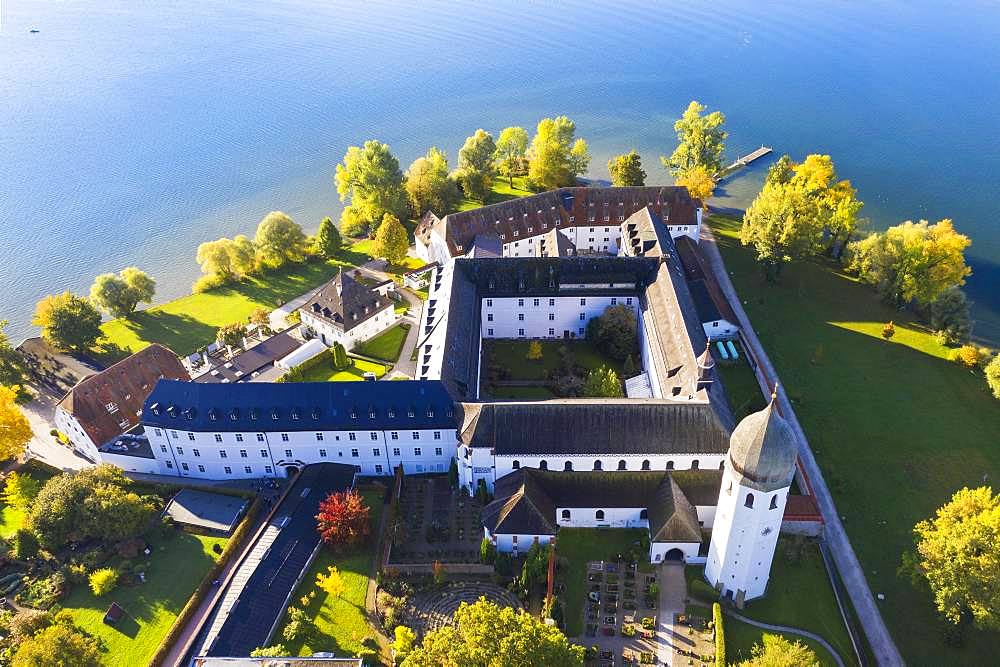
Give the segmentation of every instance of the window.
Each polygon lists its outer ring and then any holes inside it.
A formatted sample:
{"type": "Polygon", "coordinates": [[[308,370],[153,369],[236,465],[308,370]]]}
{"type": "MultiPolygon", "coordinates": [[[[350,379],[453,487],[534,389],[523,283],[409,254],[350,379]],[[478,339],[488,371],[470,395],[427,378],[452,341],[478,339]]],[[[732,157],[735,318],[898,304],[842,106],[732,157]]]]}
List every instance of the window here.
{"type": "Polygon", "coordinates": [[[585,298],[581,298],[580,301],[580,305],[586,305],[586,300],[585,298]]]}
{"type": "Polygon", "coordinates": [[[525,331],[523,328],[519,328],[518,331],[518,336],[520,337],[524,337],[525,335],[525,331]]]}
{"type": "Polygon", "coordinates": [[[555,300],[554,298],[550,298],[549,301],[549,306],[555,306],[555,300]]]}
{"type": "Polygon", "coordinates": [[[571,516],[571,512],[567,509],[563,509],[561,512],[561,518],[564,520],[569,520],[571,516]]]}
{"type": "Polygon", "coordinates": [[[595,460],[593,464],[593,470],[598,471],[602,470],[602,462],[599,460],[595,460]]]}
{"type": "Polygon", "coordinates": [[[289,437],[287,433],[283,433],[282,432],[281,437],[282,442],[287,442],[289,441],[289,437]]]}
{"type": "Polygon", "coordinates": [[[584,321],[586,318],[586,317],[585,313],[580,313],[579,315],[579,319],[580,321],[584,321]]]}
{"type": "Polygon", "coordinates": [[[239,433],[235,434],[235,436],[236,442],[243,442],[244,438],[243,434],[239,433]]]}
{"type": "Polygon", "coordinates": [[[441,432],[439,431],[434,431],[433,434],[433,439],[436,440],[440,440],[441,438],[441,432]]]}
{"type": "Polygon", "coordinates": [[[514,460],[512,464],[512,470],[516,470],[520,469],[520,464],[519,460],[514,460]]]}
{"type": "Polygon", "coordinates": [[[519,298],[518,301],[518,305],[519,307],[523,307],[524,305],[524,300],[523,298],[519,298]]]}
{"type": "Polygon", "coordinates": [[[418,448],[414,448],[414,455],[417,456],[421,456],[422,452],[421,448],[417,447],[418,448]]]}
{"type": "MultiPolygon", "coordinates": [[[[260,452],[262,458],[268,458],[269,456],[268,450],[264,449],[261,449],[260,452]]],[[[246,455],[245,450],[241,450],[241,457],[246,458],[246,455]]]]}
{"type": "Polygon", "coordinates": [[[398,440],[398,432],[391,432],[390,434],[391,440],[398,440]]]}
{"type": "Polygon", "coordinates": [[[168,451],[166,446],[165,445],[161,445],[161,450],[164,454],[165,453],[168,451]]]}
{"type": "Polygon", "coordinates": [[[754,504],[754,498],[752,493],[748,493],[745,498],[744,506],[748,508],[753,508],[754,504]]]}
{"type": "Polygon", "coordinates": [[[352,449],[351,452],[351,458],[355,458],[359,457],[359,450],[357,449],[352,449]]]}
{"type": "Polygon", "coordinates": [[[435,455],[438,456],[442,456],[443,454],[442,448],[438,447],[436,447],[435,450],[435,455]]]}
{"type": "Polygon", "coordinates": [[[571,461],[566,461],[564,464],[564,471],[571,471],[573,470],[573,466],[571,461]]]}
{"type": "Polygon", "coordinates": [[[539,469],[543,470],[547,470],[547,461],[542,459],[539,463],[539,469]]]}
{"type": "Polygon", "coordinates": [[[646,471],[652,470],[651,469],[651,465],[649,460],[644,460],[641,465],[641,470],[646,471]]]}
{"type": "MultiPolygon", "coordinates": [[[[240,453],[240,457],[243,458],[247,458],[248,456],[247,450],[241,448],[240,453]]],[[[261,450],[266,456],[266,450],[261,450]]]]}
{"type": "Polygon", "coordinates": [[[225,466],[224,469],[225,474],[232,474],[232,470],[231,467],[227,466],[225,466]]]}
{"type": "Polygon", "coordinates": [[[488,328],[487,330],[487,334],[488,336],[492,336],[494,335],[494,331],[492,328],[488,328]]]}
{"type": "Polygon", "coordinates": [[[595,514],[595,519],[598,521],[604,521],[605,519],[605,514],[603,510],[597,510],[595,514]]]}
{"type": "Polygon", "coordinates": [[[204,465],[199,464],[197,467],[199,472],[202,473],[206,472],[205,471],[205,469],[204,465]]]}
{"type": "Polygon", "coordinates": [[[617,469],[620,471],[623,471],[627,469],[626,461],[624,460],[619,460],[617,469]]]}
{"type": "Polygon", "coordinates": [[[268,474],[273,474],[273,468],[270,466],[265,466],[265,473],[268,474]]]}
{"type": "Polygon", "coordinates": [[[699,461],[697,460],[693,460],[691,465],[691,469],[698,469],[699,467],[699,461]]]}
{"type": "Polygon", "coordinates": [[[672,461],[668,461],[666,465],[666,469],[669,470],[673,470],[674,468],[674,462],[672,461]]]}
{"type": "Polygon", "coordinates": [[[648,510],[643,508],[640,512],[640,520],[648,520],[648,510]]]}
{"type": "Polygon", "coordinates": [[[324,439],[324,435],[321,433],[315,433],[316,441],[323,441],[324,439]]]}
{"type": "Polygon", "coordinates": [[[349,441],[356,441],[356,433],[352,432],[350,432],[349,435],[349,441]]]}
{"type": "Polygon", "coordinates": [[[776,495],[772,495],[770,502],[769,509],[774,510],[772,509],[777,509],[777,495],[775,494],[776,495]]]}
{"type": "Polygon", "coordinates": [[[189,467],[187,463],[186,462],[182,462],[182,468],[184,471],[188,471],[189,469],[189,467]]]}
{"type": "Polygon", "coordinates": [[[264,442],[264,436],[262,433],[258,433],[256,436],[257,441],[260,442],[264,442]]]}
{"type": "Polygon", "coordinates": [[[172,462],[168,461],[166,461],[166,466],[168,469],[172,469],[173,467],[173,466],[172,462]]]}
{"type": "Polygon", "coordinates": [[[611,305],[617,305],[617,299],[616,297],[612,297],[611,300],[611,305]]]}
{"type": "Polygon", "coordinates": [[[420,433],[414,430],[411,434],[411,439],[414,440],[419,440],[420,438],[420,433]]]}
{"type": "MultiPolygon", "coordinates": [[[[187,434],[190,441],[195,441],[195,434],[190,432],[187,434]]],[[[217,441],[220,441],[221,436],[217,434],[216,435],[217,441]]]]}
{"type": "Polygon", "coordinates": [[[376,432],[370,432],[370,440],[375,441],[379,440],[378,439],[378,433],[376,432]]]}
{"type": "Polygon", "coordinates": [[[393,456],[398,457],[402,454],[399,448],[393,448],[392,452],[393,456]]]}
{"type": "Polygon", "coordinates": [[[493,315],[492,313],[488,313],[487,316],[487,321],[489,322],[493,322],[493,315]]]}
{"type": "Polygon", "coordinates": [[[179,455],[183,455],[183,448],[178,446],[177,449],[177,454],[179,455]]]}
{"type": "Polygon", "coordinates": [[[221,459],[222,457],[223,459],[227,458],[227,454],[226,450],[220,450],[219,454],[221,459]]]}
{"type": "Polygon", "coordinates": [[[549,328],[548,330],[548,334],[549,336],[553,336],[555,335],[555,331],[553,328],[549,328]]]}
{"type": "Polygon", "coordinates": [[[486,302],[486,304],[488,307],[492,307],[493,305],[493,300],[491,299],[487,299],[486,302]]]}
{"type": "Polygon", "coordinates": [[[536,299],[533,300],[533,306],[538,307],[540,304],[540,300],[536,298],[536,299]]]}
{"type": "Polygon", "coordinates": [[[585,328],[581,327],[582,328],[578,328],[578,336],[582,337],[585,336],[585,328]]]}
{"type": "Polygon", "coordinates": [[[157,436],[161,436],[162,434],[161,430],[157,428],[155,429],[154,429],[156,437],[157,436]]]}
{"type": "Polygon", "coordinates": [[[523,313],[519,313],[518,316],[518,320],[520,321],[524,321],[524,315],[523,313]]]}
{"type": "Polygon", "coordinates": [[[197,449],[193,449],[193,455],[196,457],[200,457],[200,451],[197,449]]]}
{"type": "Polygon", "coordinates": [[[250,466],[246,466],[245,465],[244,470],[246,474],[250,474],[252,473],[252,469],[250,466]]]}
{"type": "Polygon", "coordinates": [[[378,464],[375,465],[375,470],[376,474],[382,474],[383,472],[383,466],[378,464]]]}
{"type": "Polygon", "coordinates": [[[285,452],[285,457],[288,458],[292,458],[293,454],[291,449],[286,449],[285,452]]]}
{"type": "Polygon", "coordinates": [[[178,435],[177,431],[173,430],[171,432],[171,436],[175,439],[179,438],[178,437],[178,435]]]}
{"type": "Polygon", "coordinates": [[[318,453],[321,458],[326,458],[327,456],[327,450],[325,449],[319,449],[318,453]]]}
{"type": "Polygon", "coordinates": [[[627,297],[629,298],[626,298],[626,305],[632,305],[633,300],[631,297],[627,297]]]}
{"type": "Polygon", "coordinates": [[[380,456],[380,449],[378,448],[373,448],[373,456],[377,457],[380,456]]]}
{"type": "Polygon", "coordinates": [[[549,321],[554,321],[555,317],[554,318],[554,313],[549,313],[548,316],[549,321]]]}

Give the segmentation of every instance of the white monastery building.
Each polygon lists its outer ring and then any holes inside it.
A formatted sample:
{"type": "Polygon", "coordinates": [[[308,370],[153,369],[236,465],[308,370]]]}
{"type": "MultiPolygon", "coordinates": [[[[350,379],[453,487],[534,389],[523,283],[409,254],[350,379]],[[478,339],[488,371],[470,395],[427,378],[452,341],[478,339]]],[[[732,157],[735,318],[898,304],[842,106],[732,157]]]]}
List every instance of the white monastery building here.
{"type": "Polygon", "coordinates": [[[394,303],[389,293],[395,291],[395,284],[390,280],[368,287],[341,270],[336,277],[315,293],[306,304],[299,310],[302,326],[312,331],[321,342],[329,347],[339,342],[348,350],[383,332],[395,323],[394,303]]]}

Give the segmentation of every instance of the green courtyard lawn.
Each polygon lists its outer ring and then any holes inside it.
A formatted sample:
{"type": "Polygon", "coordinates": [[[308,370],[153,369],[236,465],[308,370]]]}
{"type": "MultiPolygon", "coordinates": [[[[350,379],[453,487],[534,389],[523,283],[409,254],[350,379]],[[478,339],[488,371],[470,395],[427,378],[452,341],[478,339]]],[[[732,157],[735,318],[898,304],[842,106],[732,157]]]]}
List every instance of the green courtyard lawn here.
{"type": "Polygon", "coordinates": [[[638,558],[640,562],[645,554],[639,545],[647,533],[646,529],[599,529],[561,528],[558,534],[556,550],[558,557],[568,559],[568,571],[561,575],[566,586],[563,598],[566,615],[566,634],[570,637],[577,637],[583,634],[583,615],[585,604],[587,585],[587,565],[588,561],[614,560],[621,554],[637,549],[641,552],[638,558]]]}
{"type": "MultiPolygon", "coordinates": [[[[735,361],[722,362],[717,360],[716,367],[720,375],[728,397],[734,415],[737,420],[762,409],[766,406],[766,402],[753,371],[747,362],[741,345],[737,342],[733,342],[741,356],[735,361]]],[[[713,344],[713,354],[718,353],[713,344]]]]}
{"type": "MultiPolygon", "coordinates": [[[[751,658],[753,645],[762,643],[764,633],[777,634],[784,637],[790,641],[798,641],[812,649],[823,667],[836,667],[837,663],[828,651],[816,641],[808,638],[788,633],[776,633],[758,628],[725,615],[723,621],[726,640],[726,652],[727,662],[734,664],[751,658]]],[[[707,614],[711,618],[711,609],[703,607],[694,607],[700,616],[707,614]]],[[[847,665],[853,665],[857,662],[849,655],[841,657],[847,665]]]]}
{"type": "MultiPolygon", "coordinates": [[[[8,505],[0,500],[0,538],[8,539],[25,524],[26,512],[8,505]]],[[[45,464],[32,459],[16,471],[20,474],[26,474],[42,484],[60,472],[45,464]]]]}
{"type": "Polygon", "coordinates": [[[134,586],[120,586],[108,594],[99,598],[94,596],[86,584],[76,585],[68,596],[60,602],[61,607],[71,612],[75,623],[86,631],[101,638],[107,649],[103,659],[104,663],[118,667],[145,666],[174,622],[190,596],[218,557],[212,550],[213,545],[225,546],[226,538],[198,536],[178,530],[172,537],[152,545],[153,550],[146,573],[146,583],[134,586]],[[118,602],[129,615],[115,627],[104,624],[103,617],[111,602],[118,602]]]}
{"type": "Polygon", "coordinates": [[[524,400],[545,400],[557,398],[552,391],[545,387],[541,386],[520,387],[516,386],[510,387],[503,386],[492,388],[490,392],[491,397],[495,399],[524,400]]]}
{"type": "Polygon", "coordinates": [[[374,372],[377,378],[381,378],[386,372],[386,367],[380,364],[352,357],[353,366],[341,371],[334,369],[332,362],[332,356],[327,359],[304,372],[301,382],[336,382],[363,381],[365,372],[374,372]]]}
{"type": "Polygon", "coordinates": [[[358,354],[383,360],[390,363],[395,363],[398,359],[410,328],[410,324],[400,323],[362,344],[355,350],[358,354]]]}
{"type": "Polygon", "coordinates": [[[246,322],[251,313],[260,308],[271,310],[290,300],[299,296],[331,279],[343,267],[353,267],[371,258],[354,248],[344,250],[342,256],[333,260],[291,264],[263,275],[249,278],[241,283],[187,296],[134,313],[128,317],[111,320],[101,325],[104,337],[98,344],[110,348],[103,356],[106,361],[113,361],[122,355],[119,349],[126,354],[135,352],[152,343],[164,344],[179,355],[186,355],[214,341],[218,327],[237,322],[246,322]]]}
{"type": "Polygon", "coordinates": [[[564,346],[570,350],[578,364],[590,370],[604,365],[612,368],[623,378],[622,364],[607,357],[587,341],[582,339],[566,340],[545,340],[539,341],[542,347],[542,360],[528,360],[527,355],[531,341],[524,339],[491,339],[483,342],[484,366],[497,365],[510,371],[510,380],[521,381],[545,381],[547,372],[557,369],[560,361],[559,348],[564,346]]]}
{"type": "Polygon", "coordinates": [[[897,573],[904,552],[913,548],[913,525],[930,516],[962,486],[974,487],[1000,478],[1000,408],[986,387],[981,371],[969,371],[947,360],[948,349],[938,344],[920,323],[905,312],[885,307],[870,287],[858,283],[827,260],[796,262],[785,268],[779,285],[764,282],[751,250],[741,247],[736,237],[739,221],[715,214],[710,221],[742,301],[792,400],[873,592],[886,596],[878,604],[904,658],[914,664],[982,665],[1000,652],[1000,633],[967,630],[964,649],[952,649],[944,646],[941,624],[928,591],[915,588],[907,578],[897,573]],[[880,337],[883,323],[894,320],[897,334],[889,342],[880,337]]]}
{"type": "Polygon", "coordinates": [[[338,554],[327,548],[322,549],[292,597],[291,606],[302,607],[300,599],[312,592],[317,593],[305,608],[318,629],[316,636],[306,641],[287,642],[282,639],[283,623],[272,643],[283,643],[292,655],[309,656],[316,652],[327,651],[339,656],[352,656],[360,649],[365,638],[375,634],[367,619],[365,605],[368,582],[377,545],[377,532],[383,507],[384,490],[368,486],[359,490],[371,510],[372,538],[368,545],[346,554],[338,554]],[[327,594],[316,586],[316,574],[326,573],[331,565],[337,567],[345,586],[343,594],[336,598],[327,594]]]}
{"type": "MultiPolygon", "coordinates": [[[[508,179],[499,176],[495,178],[491,192],[487,198],[486,205],[493,204],[517,198],[535,194],[535,192],[527,188],[525,177],[515,177],[513,180],[513,188],[509,183],[508,179]]],[[[466,198],[459,203],[458,211],[464,211],[482,207],[484,203],[466,198]]]]}

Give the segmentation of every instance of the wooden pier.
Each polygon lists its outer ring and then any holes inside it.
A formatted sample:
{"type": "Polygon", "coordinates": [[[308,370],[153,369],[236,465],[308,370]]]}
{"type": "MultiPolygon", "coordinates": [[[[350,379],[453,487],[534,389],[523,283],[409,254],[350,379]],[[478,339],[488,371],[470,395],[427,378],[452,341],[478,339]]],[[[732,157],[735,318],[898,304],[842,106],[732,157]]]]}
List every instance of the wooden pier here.
{"type": "Polygon", "coordinates": [[[714,177],[716,181],[721,180],[735,171],[771,153],[774,150],[769,146],[762,146],[748,154],[740,157],[715,175],[714,177]]]}

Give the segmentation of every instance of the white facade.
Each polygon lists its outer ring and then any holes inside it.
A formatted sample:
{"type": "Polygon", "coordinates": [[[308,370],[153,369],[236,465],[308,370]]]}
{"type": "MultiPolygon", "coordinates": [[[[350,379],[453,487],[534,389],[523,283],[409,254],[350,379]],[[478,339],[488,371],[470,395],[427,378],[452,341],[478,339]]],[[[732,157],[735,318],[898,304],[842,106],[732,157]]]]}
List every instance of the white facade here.
{"type": "MultiPolygon", "coordinates": [[[[639,298],[635,296],[600,296],[588,295],[580,296],[482,298],[481,338],[583,338],[590,320],[603,314],[606,309],[613,305],[626,305],[637,314],[639,309],[639,298]]],[[[592,287],[614,288],[608,284],[592,287]]],[[[573,288],[572,284],[562,288],[573,288]]]]}
{"type": "Polygon", "coordinates": [[[97,446],[83,428],[78,419],[60,406],[56,406],[54,418],[56,429],[67,436],[75,449],[91,461],[97,462],[101,461],[97,446]]]}
{"type": "Polygon", "coordinates": [[[154,473],[215,480],[285,476],[291,466],[298,468],[311,463],[334,462],[358,466],[359,474],[390,476],[396,466],[401,465],[406,474],[447,472],[457,447],[456,432],[450,429],[414,430],[302,431],[274,432],[229,432],[211,433],[147,427],[146,434],[156,460],[154,473]]]}
{"type": "Polygon", "coordinates": [[[785,508],[789,486],[767,493],[743,486],[728,469],[724,472],[705,572],[706,579],[725,597],[729,597],[738,603],[762,596],[766,592],[771,565],[785,508]]]}
{"type": "Polygon", "coordinates": [[[739,326],[723,318],[718,320],[702,322],[702,324],[706,337],[711,341],[733,339],[739,336],[739,326]]]}
{"type": "Polygon", "coordinates": [[[551,540],[552,536],[546,535],[510,534],[503,534],[493,535],[488,529],[484,528],[484,536],[492,542],[498,551],[506,553],[512,553],[515,557],[518,553],[527,552],[536,540],[543,546],[548,545],[551,540]]]}
{"type": "Polygon", "coordinates": [[[339,342],[349,351],[358,345],[376,336],[392,326],[395,322],[394,307],[391,302],[376,315],[370,318],[346,331],[321,317],[316,317],[306,309],[300,309],[301,321],[302,325],[314,331],[321,342],[329,347],[339,342]]]}
{"type": "Polygon", "coordinates": [[[103,451],[99,455],[98,462],[115,465],[125,471],[152,474],[174,474],[172,473],[164,473],[162,464],[155,458],[148,458],[140,456],[103,451]]]}

